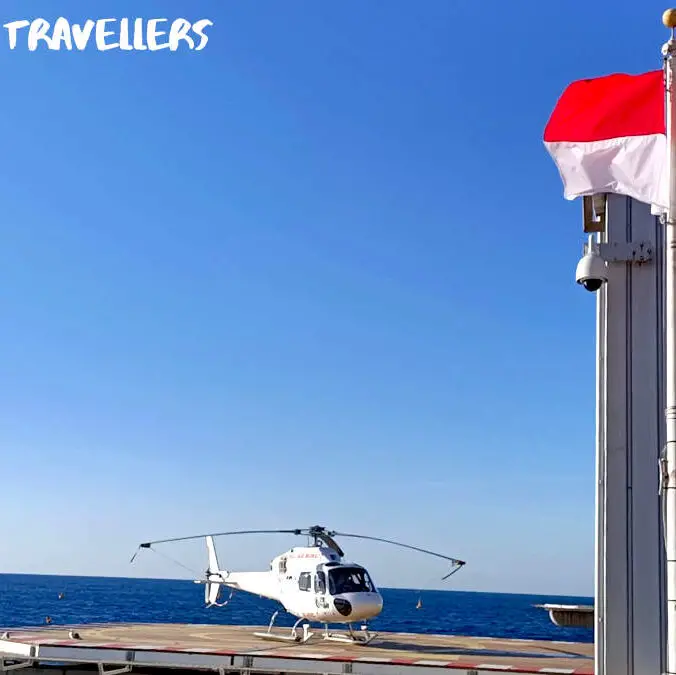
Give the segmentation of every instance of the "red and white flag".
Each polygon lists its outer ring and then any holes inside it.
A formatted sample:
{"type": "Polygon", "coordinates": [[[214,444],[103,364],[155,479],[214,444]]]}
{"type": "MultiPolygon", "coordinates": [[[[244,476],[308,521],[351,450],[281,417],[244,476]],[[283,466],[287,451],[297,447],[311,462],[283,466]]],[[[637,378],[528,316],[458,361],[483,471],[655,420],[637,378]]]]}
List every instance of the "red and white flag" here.
{"type": "Polygon", "coordinates": [[[661,70],[637,75],[617,74],[574,82],[565,89],[553,111],[544,132],[544,144],[557,166],[564,186],[564,197],[569,199],[602,192],[622,194],[663,209],[668,208],[668,157],[666,140],[664,75],[661,70]]]}

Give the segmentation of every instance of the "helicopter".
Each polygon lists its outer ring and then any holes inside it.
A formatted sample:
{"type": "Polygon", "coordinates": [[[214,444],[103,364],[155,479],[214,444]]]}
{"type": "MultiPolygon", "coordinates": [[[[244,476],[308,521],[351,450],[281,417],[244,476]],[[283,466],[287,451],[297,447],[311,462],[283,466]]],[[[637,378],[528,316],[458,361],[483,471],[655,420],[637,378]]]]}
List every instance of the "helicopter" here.
{"type": "Polygon", "coordinates": [[[284,610],[297,618],[289,634],[273,633],[273,627],[280,610],[274,611],[266,632],[255,632],[255,636],[265,639],[299,643],[305,643],[315,634],[310,631],[311,622],[324,624],[323,639],[365,645],[371,642],[376,636],[368,627],[368,621],[380,614],[383,608],[383,599],[367,569],[362,565],[344,560],[346,556],[334,537],[362,539],[390,544],[447,560],[452,564],[451,570],[441,579],[447,579],[465,565],[465,561],[414,546],[383,538],[332,531],[322,526],[316,525],[311,527],[285,530],[245,530],[204,534],[141,543],[129,562],[134,560],[141,549],[153,549],[154,545],[205,538],[209,565],[203,579],[195,579],[194,583],[205,585],[204,599],[206,607],[224,607],[229,603],[235,591],[242,591],[279,602],[284,610]],[[215,537],[247,534],[287,534],[309,537],[308,546],[294,547],[273,558],[267,571],[236,572],[220,568],[214,541],[215,537]],[[334,633],[328,628],[332,624],[347,624],[348,633],[334,633]],[[223,602],[219,602],[221,586],[230,589],[230,596],[223,602]],[[357,621],[361,624],[357,633],[352,626],[357,621]]]}

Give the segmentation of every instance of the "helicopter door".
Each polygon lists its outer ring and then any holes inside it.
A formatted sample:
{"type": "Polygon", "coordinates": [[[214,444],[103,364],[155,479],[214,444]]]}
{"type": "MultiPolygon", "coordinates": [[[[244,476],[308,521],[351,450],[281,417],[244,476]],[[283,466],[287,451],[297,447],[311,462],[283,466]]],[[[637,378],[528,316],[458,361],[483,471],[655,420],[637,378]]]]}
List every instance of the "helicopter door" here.
{"type": "Polygon", "coordinates": [[[296,600],[298,612],[304,615],[311,614],[315,608],[315,604],[314,599],[315,595],[313,591],[312,576],[311,572],[301,572],[298,578],[298,583],[297,590],[301,592],[297,594],[297,598],[296,600]]]}
{"type": "Polygon", "coordinates": [[[329,609],[329,604],[326,595],[326,576],[323,571],[319,571],[315,574],[314,579],[315,603],[319,609],[329,609]]]}

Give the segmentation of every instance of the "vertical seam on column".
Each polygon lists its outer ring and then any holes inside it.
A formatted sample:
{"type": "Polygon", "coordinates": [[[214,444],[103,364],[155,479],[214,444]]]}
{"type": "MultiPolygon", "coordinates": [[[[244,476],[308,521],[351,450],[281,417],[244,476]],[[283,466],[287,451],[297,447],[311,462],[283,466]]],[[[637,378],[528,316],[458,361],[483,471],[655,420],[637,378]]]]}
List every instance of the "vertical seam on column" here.
{"type": "MultiPolygon", "coordinates": [[[[634,587],[633,578],[634,574],[633,555],[633,495],[632,491],[633,477],[632,469],[633,443],[633,431],[632,416],[627,413],[633,401],[633,383],[632,379],[633,363],[633,335],[632,268],[630,263],[626,262],[626,324],[627,338],[625,355],[626,373],[626,384],[627,398],[625,402],[626,434],[626,452],[625,456],[626,476],[626,537],[627,543],[626,560],[628,581],[627,596],[627,658],[628,672],[633,674],[634,668],[633,638],[634,628],[633,601],[634,587]]],[[[626,241],[632,242],[632,214],[633,200],[625,196],[626,212],[626,241]]]]}
{"type": "MultiPolygon", "coordinates": [[[[659,460],[664,442],[664,367],[663,358],[665,330],[664,319],[664,293],[663,276],[664,272],[663,257],[656,253],[663,250],[663,229],[659,216],[654,216],[654,233],[653,256],[655,273],[656,323],[655,328],[659,335],[658,348],[656,352],[656,367],[658,388],[656,412],[657,418],[658,439],[655,466],[659,460]]],[[[662,497],[659,497],[657,505],[658,530],[660,534],[658,557],[658,583],[660,599],[666,597],[665,572],[665,551],[663,543],[662,497]]],[[[665,670],[664,636],[666,636],[666,616],[662,602],[659,602],[659,623],[662,637],[660,641],[663,646],[660,652],[661,671],[665,670]]],[[[661,480],[657,468],[658,481],[661,480]]]]}

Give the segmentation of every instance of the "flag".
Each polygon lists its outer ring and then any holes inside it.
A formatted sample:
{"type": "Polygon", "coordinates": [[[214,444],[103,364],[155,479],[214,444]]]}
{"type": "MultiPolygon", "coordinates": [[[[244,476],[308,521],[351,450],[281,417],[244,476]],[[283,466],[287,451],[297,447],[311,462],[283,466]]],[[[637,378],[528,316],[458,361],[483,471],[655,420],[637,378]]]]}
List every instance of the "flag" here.
{"type": "Polygon", "coordinates": [[[665,114],[665,93],[663,72],[659,70],[636,75],[618,74],[573,82],[564,90],[551,115],[544,132],[544,145],[558,168],[564,187],[564,197],[571,200],[581,196],[606,192],[629,196],[659,209],[667,209],[668,171],[665,114]]]}

